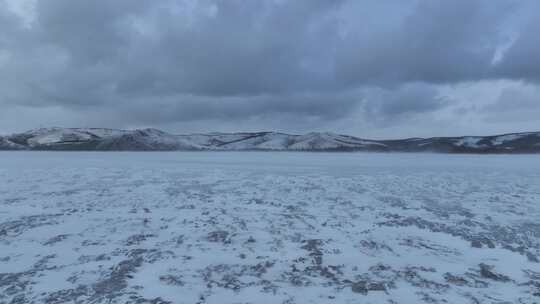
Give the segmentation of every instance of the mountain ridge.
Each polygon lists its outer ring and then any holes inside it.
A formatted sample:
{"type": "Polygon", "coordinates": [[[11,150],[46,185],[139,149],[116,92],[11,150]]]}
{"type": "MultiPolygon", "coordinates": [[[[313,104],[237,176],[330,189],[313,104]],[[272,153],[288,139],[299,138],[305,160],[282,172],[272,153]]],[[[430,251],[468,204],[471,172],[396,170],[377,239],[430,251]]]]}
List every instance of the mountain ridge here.
{"type": "Polygon", "coordinates": [[[225,133],[219,132],[184,134],[172,134],[153,128],[128,130],[101,128],[68,128],[52,127],[35,129],[10,135],[0,136],[0,150],[37,150],[80,151],[337,151],[402,152],[476,153],[540,153],[540,132],[527,132],[482,136],[437,137],[421,138],[416,137],[403,139],[375,140],[328,132],[312,132],[304,134],[290,134],[270,131],[225,133]]]}

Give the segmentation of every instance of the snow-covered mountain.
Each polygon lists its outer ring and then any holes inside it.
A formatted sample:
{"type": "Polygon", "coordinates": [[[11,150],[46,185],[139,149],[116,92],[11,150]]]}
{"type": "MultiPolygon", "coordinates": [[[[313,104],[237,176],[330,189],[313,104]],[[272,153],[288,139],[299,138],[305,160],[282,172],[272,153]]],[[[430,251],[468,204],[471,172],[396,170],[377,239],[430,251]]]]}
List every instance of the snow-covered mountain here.
{"type": "Polygon", "coordinates": [[[105,129],[93,128],[42,128],[6,137],[6,140],[15,144],[20,148],[34,150],[99,150],[104,151],[111,150],[115,150],[119,151],[124,150],[147,151],[158,150],[195,150],[202,149],[197,145],[195,145],[190,142],[186,142],[178,136],[172,135],[156,129],[126,130],[105,129]]]}
{"type": "Polygon", "coordinates": [[[0,136],[0,150],[16,150],[25,149],[25,146],[19,145],[11,141],[7,138],[0,136]]]}
{"type": "Polygon", "coordinates": [[[0,137],[0,150],[49,150],[156,151],[198,150],[231,151],[265,150],[272,151],[366,151],[389,152],[433,152],[456,153],[540,153],[540,132],[518,133],[490,136],[442,137],[426,138],[415,138],[395,140],[368,140],[346,135],[323,132],[314,132],[302,135],[296,135],[274,132],[234,133],[212,133],[181,135],[174,135],[155,129],[122,130],[93,128],[41,128],[21,133],[0,137]]]}

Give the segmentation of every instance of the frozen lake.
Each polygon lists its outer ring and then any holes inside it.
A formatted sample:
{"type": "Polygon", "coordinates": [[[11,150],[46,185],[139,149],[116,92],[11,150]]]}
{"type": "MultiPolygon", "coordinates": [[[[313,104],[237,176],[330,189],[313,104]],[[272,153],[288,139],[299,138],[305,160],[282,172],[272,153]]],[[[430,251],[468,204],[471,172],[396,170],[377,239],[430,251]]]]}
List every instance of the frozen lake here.
{"type": "Polygon", "coordinates": [[[540,155],[487,155],[243,152],[0,152],[0,303],[367,303],[534,303],[540,300],[540,155]]]}
{"type": "Polygon", "coordinates": [[[415,153],[356,153],[288,152],[113,152],[16,152],[0,151],[0,170],[16,168],[21,169],[44,169],[52,167],[63,167],[89,169],[96,168],[124,169],[129,168],[147,168],[181,170],[186,169],[245,169],[262,172],[275,171],[310,172],[339,173],[361,173],[369,171],[388,170],[404,170],[414,171],[418,170],[437,171],[441,170],[462,171],[476,170],[499,171],[540,171],[540,155],[494,155],[415,153]]]}

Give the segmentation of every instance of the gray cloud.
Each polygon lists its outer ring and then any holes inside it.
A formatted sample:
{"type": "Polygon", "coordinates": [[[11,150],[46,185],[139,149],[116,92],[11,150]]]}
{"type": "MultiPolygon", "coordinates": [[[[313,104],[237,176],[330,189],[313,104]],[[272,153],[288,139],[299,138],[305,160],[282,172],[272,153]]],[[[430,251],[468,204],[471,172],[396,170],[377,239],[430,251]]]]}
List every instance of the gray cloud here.
{"type": "MultiPolygon", "coordinates": [[[[509,14],[508,10],[513,7],[509,1],[469,1],[465,0],[449,1],[419,1],[411,12],[404,10],[401,20],[388,29],[387,23],[382,31],[352,31],[342,42],[337,60],[337,75],[344,81],[353,85],[361,83],[374,83],[380,85],[419,81],[433,83],[451,83],[490,77],[491,62],[496,50],[502,39],[499,26],[509,14]]],[[[377,18],[385,12],[373,12],[377,18]]],[[[358,22],[355,26],[362,27],[362,23],[358,22]]]]}
{"type": "Polygon", "coordinates": [[[178,121],[190,122],[194,120],[205,119],[239,120],[256,117],[260,118],[277,117],[284,115],[293,115],[328,120],[338,119],[345,116],[358,106],[358,97],[351,93],[343,93],[328,95],[314,94],[286,95],[281,96],[277,95],[247,97],[205,97],[189,95],[172,96],[164,99],[147,100],[149,99],[126,100],[112,108],[118,112],[127,111],[132,123],[139,121],[149,124],[168,123],[178,121]]]}
{"type": "Polygon", "coordinates": [[[439,95],[438,90],[433,86],[420,83],[412,83],[393,90],[377,89],[367,90],[365,98],[365,107],[372,116],[394,119],[396,115],[416,114],[420,114],[437,110],[443,108],[449,104],[449,99],[439,95]]]}
{"type": "MultiPolygon", "coordinates": [[[[145,125],[173,125],[181,127],[183,122],[212,121],[211,130],[224,125],[252,123],[255,129],[258,120],[264,120],[267,127],[272,120],[283,130],[284,117],[294,117],[293,129],[302,122],[339,125],[338,121],[362,120],[374,122],[374,126],[399,124],[416,115],[435,115],[456,103],[453,98],[440,94],[444,86],[508,79],[536,83],[540,77],[540,41],[534,30],[540,22],[534,12],[538,5],[533,1],[495,0],[465,1],[347,1],[314,0],[306,1],[172,0],[135,2],[126,0],[106,1],[37,0],[32,17],[10,10],[6,4],[0,7],[0,105],[6,109],[61,109],[57,113],[78,113],[79,117],[90,116],[88,122],[100,122],[99,116],[110,117],[115,127],[145,125]]],[[[489,107],[475,106],[476,101],[471,99],[470,104],[459,107],[489,112],[489,107]]],[[[36,121],[21,119],[21,128],[33,127],[36,121]]]]}
{"type": "Polygon", "coordinates": [[[540,2],[536,1],[529,5],[527,10],[520,11],[518,15],[520,23],[516,27],[512,29],[515,40],[507,49],[501,61],[495,68],[497,76],[502,77],[523,80],[530,82],[534,82],[538,83],[540,80],[540,47],[540,35],[536,35],[540,26],[540,2]]]}
{"type": "MultiPolygon", "coordinates": [[[[526,121],[538,121],[538,117],[540,117],[540,87],[529,85],[525,85],[525,86],[518,88],[513,87],[505,88],[494,102],[483,107],[482,112],[488,121],[503,121],[507,122],[515,121],[519,122],[526,121]]],[[[538,126],[536,129],[540,129],[538,126]]]]}

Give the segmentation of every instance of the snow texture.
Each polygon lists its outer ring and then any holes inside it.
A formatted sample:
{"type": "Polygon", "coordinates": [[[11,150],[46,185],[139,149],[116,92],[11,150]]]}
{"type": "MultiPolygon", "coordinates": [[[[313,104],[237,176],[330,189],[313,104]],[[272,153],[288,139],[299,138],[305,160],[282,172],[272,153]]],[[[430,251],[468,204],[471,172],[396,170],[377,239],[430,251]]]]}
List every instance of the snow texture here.
{"type": "Polygon", "coordinates": [[[539,303],[540,293],[540,158],[534,155],[481,155],[330,153],[168,152],[159,153],[133,152],[104,153],[93,152],[0,152],[0,303],[416,303],[539,303]]]}

